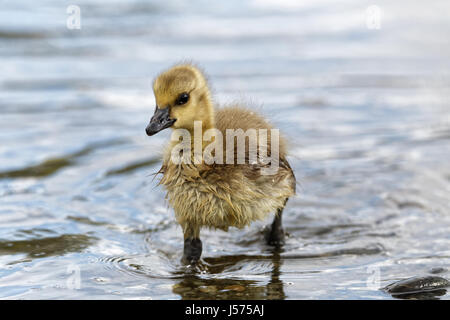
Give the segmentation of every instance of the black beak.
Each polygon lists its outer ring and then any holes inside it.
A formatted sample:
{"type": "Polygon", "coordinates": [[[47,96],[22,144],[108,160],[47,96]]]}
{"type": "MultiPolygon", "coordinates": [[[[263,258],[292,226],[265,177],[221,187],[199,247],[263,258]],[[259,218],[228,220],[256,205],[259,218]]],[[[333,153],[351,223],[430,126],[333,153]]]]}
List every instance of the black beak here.
{"type": "Polygon", "coordinates": [[[157,107],[154,114],[150,121],[150,122],[146,128],[146,132],[148,136],[151,136],[164,129],[169,127],[173,125],[173,123],[178,119],[170,119],[170,108],[168,107],[161,109],[157,107]]]}

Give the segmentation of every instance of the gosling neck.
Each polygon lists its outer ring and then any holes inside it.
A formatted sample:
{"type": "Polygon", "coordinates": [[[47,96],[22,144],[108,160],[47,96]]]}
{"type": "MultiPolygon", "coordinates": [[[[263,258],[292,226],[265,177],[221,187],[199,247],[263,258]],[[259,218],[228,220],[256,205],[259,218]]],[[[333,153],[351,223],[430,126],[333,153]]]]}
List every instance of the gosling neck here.
{"type": "Polygon", "coordinates": [[[205,103],[202,107],[203,112],[201,116],[195,121],[193,127],[189,131],[191,136],[191,140],[192,150],[194,150],[194,146],[196,143],[198,147],[201,143],[201,150],[203,151],[207,145],[211,143],[211,141],[203,141],[203,136],[206,131],[210,129],[214,129],[215,127],[214,109],[212,103],[210,99],[206,99],[205,103]]]}

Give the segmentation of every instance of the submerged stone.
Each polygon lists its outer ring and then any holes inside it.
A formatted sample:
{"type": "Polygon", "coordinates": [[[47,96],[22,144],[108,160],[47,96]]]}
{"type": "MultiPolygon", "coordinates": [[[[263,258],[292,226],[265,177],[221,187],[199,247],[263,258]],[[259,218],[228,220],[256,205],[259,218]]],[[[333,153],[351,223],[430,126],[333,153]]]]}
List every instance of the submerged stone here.
{"type": "Polygon", "coordinates": [[[450,281],[442,277],[436,276],[426,276],[422,277],[414,277],[398,281],[391,284],[383,288],[384,291],[394,296],[399,295],[419,293],[435,291],[441,291],[446,288],[450,286],[450,281]]]}
{"type": "Polygon", "coordinates": [[[432,268],[429,272],[433,274],[446,273],[448,271],[447,268],[441,267],[434,267],[436,268],[432,268]]]}

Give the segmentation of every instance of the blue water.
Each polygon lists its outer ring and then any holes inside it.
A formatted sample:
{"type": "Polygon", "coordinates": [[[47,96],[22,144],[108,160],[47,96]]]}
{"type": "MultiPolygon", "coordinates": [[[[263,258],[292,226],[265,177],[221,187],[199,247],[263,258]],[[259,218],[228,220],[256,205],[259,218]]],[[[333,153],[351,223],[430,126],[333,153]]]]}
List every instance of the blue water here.
{"type": "MultiPolygon", "coordinates": [[[[448,1],[438,0],[426,4],[421,1],[231,1],[221,2],[199,1],[58,1],[0,0],[0,297],[6,299],[226,299],[393,299],[379,289],[399,279],[430,274],[433,268],[444,267],[441,276],[447,277],[450,258],[450,26],[448,1]],[[289,237],[281,253],[265,245],[262,230],[270,221],[257,223],[243,230],[203,231],[203,261],[194,271],[181,265],[182,232],[164,198],[164,192],[150,175],[159,169],[161,150],[169,135],[168,131],[149,138],[143,132],[155,106],[150,82],[159,72],[182,60],[195,61],[208,73],[217,105],[239,101],[260,111],[281,129],[290,142],[290,162],[299,181],[298,195],[289,201],[283,218],[289,237]],[[67,6],[75,4],[81,8],[81,29],[67,29],[67,6]],[[375,3],[382,12],[378,30],[368,27],[366,9],[375,3]]],[[[441,293],[434,298],[449,299],[449,293],[441,293]]]]}

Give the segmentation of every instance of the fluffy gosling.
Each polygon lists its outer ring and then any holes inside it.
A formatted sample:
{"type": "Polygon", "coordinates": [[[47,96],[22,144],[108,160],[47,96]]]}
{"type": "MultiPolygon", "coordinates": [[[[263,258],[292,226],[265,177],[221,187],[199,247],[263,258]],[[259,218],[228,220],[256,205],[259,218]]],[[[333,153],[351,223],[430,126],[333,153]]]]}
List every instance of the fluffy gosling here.
{"type": "Polygon", "coordinates": [[[242,228],[254,221],[264,219],[269,213],[276,213],[266,240],[270,244],[276,246],[284,245],[284,232],[282,226],[282,211],[289,197],[295,194],[295,176],[286,158],[285,144],[281,138],[277,141],[278,145],[277,170],[271,174],[263,173],[273,164],[262,161],[260,147],[267,147],[267,155],[273,155],[272,128],[263,117],[244,107],[234,106],[216,109],[213,104],[207,82],[202,72],[196,67],[190,64],[179,64],[158,75],[153,84],[153,89],[156,101],[156,110],[146,129],[146,133],[151,136],[166,128],[180,129],[188,138],[181,149],[179,139],[172,139],[165,152],[162,166],[159,171],[162,175],[160,182],[167,191],[166,197],[174,210],[177,222],[181,225],[184,235],[184,252],[182,262],[190,264],[196,263],[200,258],[202,250],[202,243],[200,239],[200,228],[205,227],[226,230],[230,227],[242,228]],[[222,138],[227,136],[227,129],[242,129],[245,133],[249,129],[266,129],[269,134],[265,140],[259,137],[253,149],[248,137],[245,141],[244,163],[237,161],[239,156],[239,140],[236,144],[233,136],[233,146],[227,150],[228,140],[224,142],[222,138]],[[197,131],[208,132],[209,128],[214,130],[208,142],[204,137],[196,135],[197,131]],[[198,157],[208,152],[216,160],[212,162],[198,157]],[[174,161],[174,154],[182,157],[183,161],[174,161]],[[251,151],[256,152],[256,158],[252,156],[251,151]]]}

